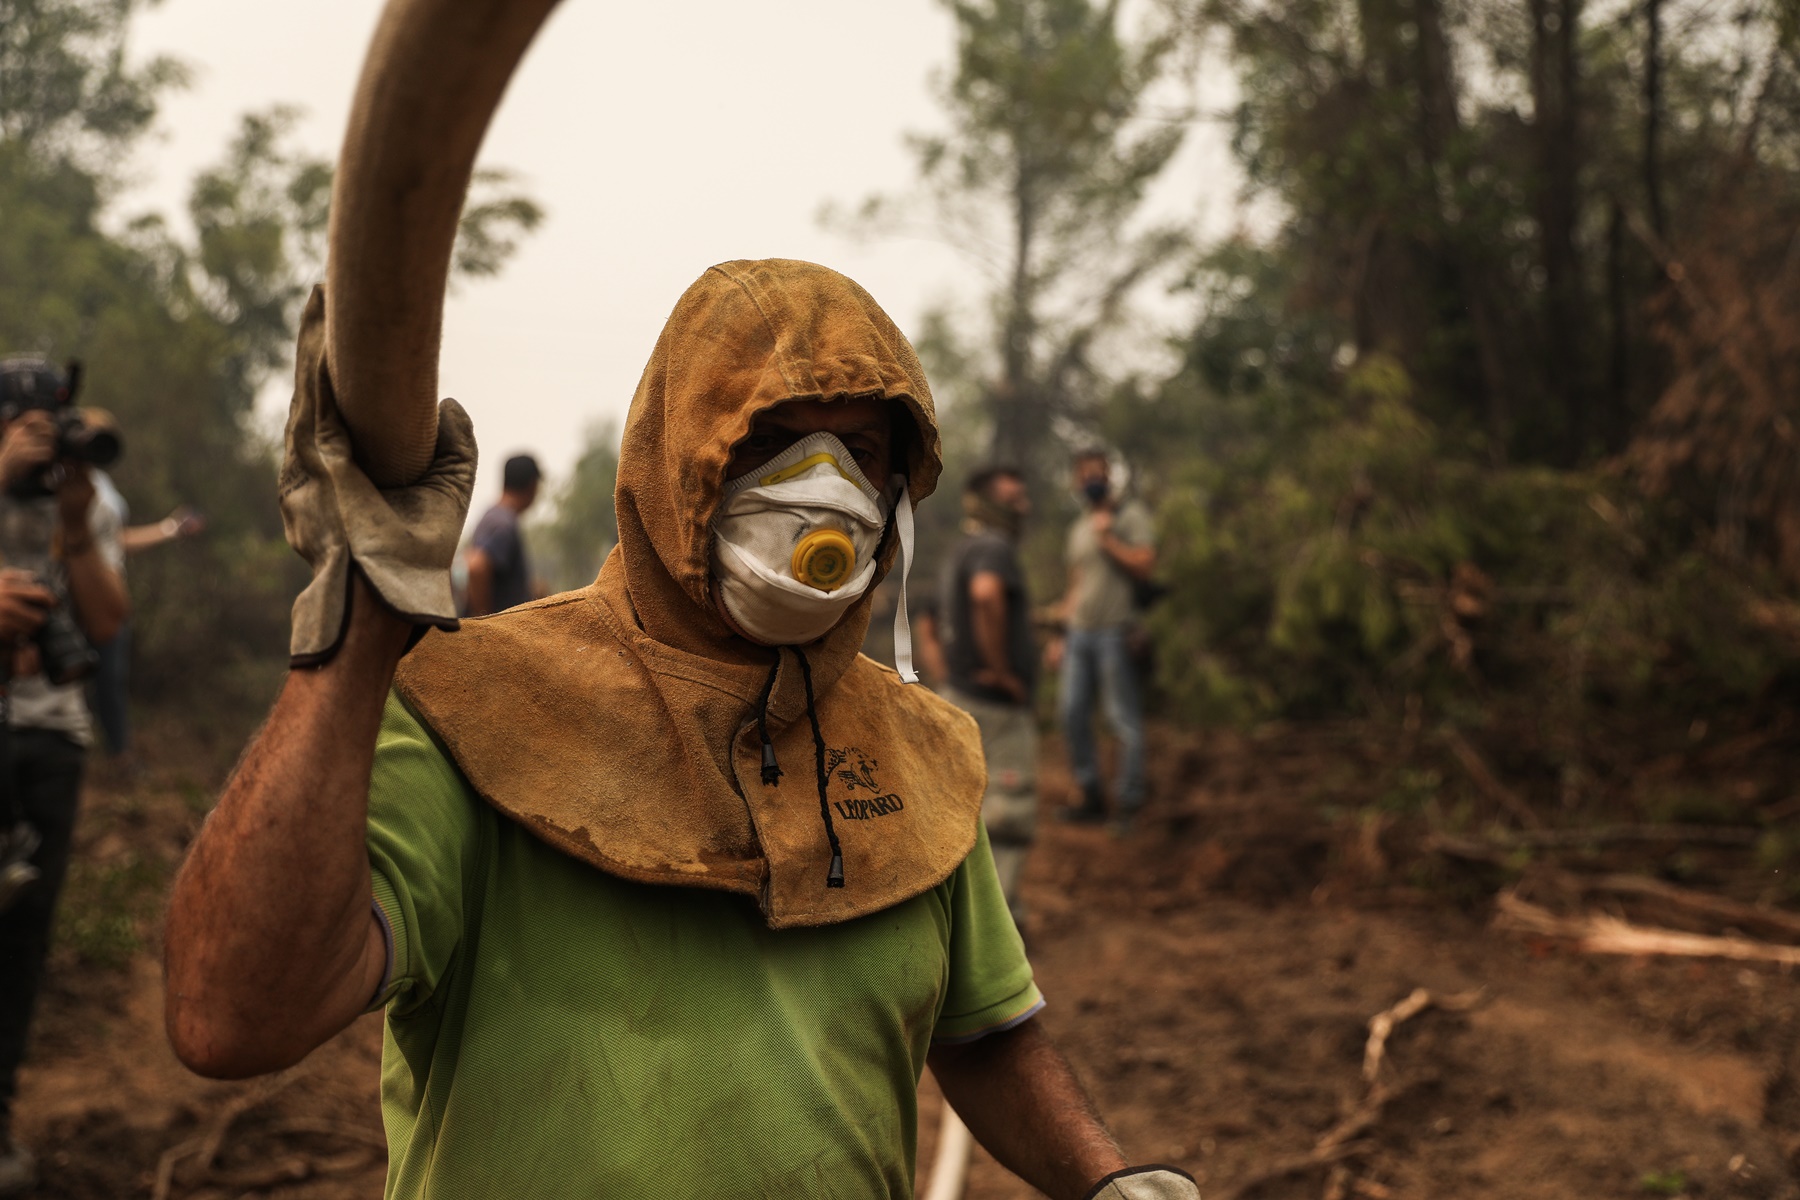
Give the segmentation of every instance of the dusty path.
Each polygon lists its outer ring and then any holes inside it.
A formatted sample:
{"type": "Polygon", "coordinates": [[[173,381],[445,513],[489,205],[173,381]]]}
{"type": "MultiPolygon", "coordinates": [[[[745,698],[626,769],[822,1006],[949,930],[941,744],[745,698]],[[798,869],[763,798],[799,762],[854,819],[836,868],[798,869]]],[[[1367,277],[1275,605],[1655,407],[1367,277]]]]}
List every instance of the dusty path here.
{"type": "MultiPolygon", "coordinates": [[[[1444,995],[1482,989],[1484,1001],[1469,1013],[1425,1012],[1393,1034],[1381,1080],[1395,1095],[1335,1175],[1318,1167],[1252,1189],[1259,1197],[1467,1197],[1796,1196],[1791,1159],[1800,1145],[1800,1096],[1786,1071],[1800,1002],[1787,972],[1738,964],[1588,959],[1547,943],[1488,932],[1482,905],[1460,911],[1435,891],[1367,884],[1368,867],[1276,797],[1212,771],[1206,783],[1166,788],[1151,819],[1128,841],[1050,824],[1026,876],[1033,954],[1050,1005],[1043,1018],[1066,1047],[1132,1154],[1190,1165],[1214,1198],[1307,1151],[1365,1094],[1361,1071],[1368,1019],[1420,986],[1444,995]]],[[[271,1196],[299,1200],[379,1196],[378,1023],[362,1021],[273,1089],[197,1081],[172,1061],[161,1036],[157,968],[148,946],[114,969],[61,958],[37,1053],[24,1079],[19,1131],[44,1153],[49,1179],[39,1195],[77,1200],[153,1195],[161,1159],[220,1130],[215,1167],[203,1175],[190,1152],[170,1175],[169,1197],[271,1196]]],[[[94,860],[129,853],[172,856],[195,819],[190,785],[96,791],[81,836],[94,860]]],[[[1032,1195],[987,1159],[977,1160],[968,1189],[973,1200],[1032,1195]]],[[[1050,799],[1067,791],[1049,760],[1050,799]]],[[[930,1155],[930,1096],[922,1160],[930,1155]]]]}

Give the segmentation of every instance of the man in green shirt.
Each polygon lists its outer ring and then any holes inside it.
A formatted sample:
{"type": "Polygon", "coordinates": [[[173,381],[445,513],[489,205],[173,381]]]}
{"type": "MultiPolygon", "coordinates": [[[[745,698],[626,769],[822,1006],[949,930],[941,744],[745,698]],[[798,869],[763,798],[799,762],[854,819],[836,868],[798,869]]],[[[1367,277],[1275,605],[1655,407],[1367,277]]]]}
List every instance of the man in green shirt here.
{"type": "Polygon", "coordinates": [[[382,1093],[390,1144],[389,1197],[910,1196],[917,1082],[926,1064],[982,1143],[1050,1196],[1192,1200],[1193,1183],[1172,1168],[1130,1168],[1033,1016],[1042,1002],[1006,912],[978,820],[983,777],[974,725],[944,702],[858,655],[875,582],[910,551],[911,505],[929,495],[941,464],[931,395],[909,345],[864,291],[824,268],[779,260],[714,267],[678,303],[635,396],[620,455],[619,545],[592,586],[414,642],[418,626],[453,624],[445,578],[473,478],[473,439],[459,407],[444,402],[436,462],[417,486],[375,493],[360,472],[331,397],[317,293],[302,331],[282,493],[290,539],[315,565],[315,582],[296,605],[293,674],[183,866],[166,933],[169,1033],[184,1062],[212,1076],[246,1076],[289,1066],[371,1006],[387,1011],[382,1093]]]}

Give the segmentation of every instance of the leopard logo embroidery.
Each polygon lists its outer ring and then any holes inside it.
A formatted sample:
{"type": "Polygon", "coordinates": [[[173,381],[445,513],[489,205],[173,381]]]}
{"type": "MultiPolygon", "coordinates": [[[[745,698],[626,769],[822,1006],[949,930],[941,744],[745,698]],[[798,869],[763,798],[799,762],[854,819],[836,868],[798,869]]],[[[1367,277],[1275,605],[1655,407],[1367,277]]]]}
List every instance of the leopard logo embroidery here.
{"type": "Polygon", "coordinates": [[[849,799],[832,802],[832,807],[843,820],[864,820],[891,815],[905,809],[904,801],[896,794],[884,793],[874,777],[880,762],[867,756],[857,746],[844,749],[827,749],[827,773],[841,782],[850,793],[849,799]]]}

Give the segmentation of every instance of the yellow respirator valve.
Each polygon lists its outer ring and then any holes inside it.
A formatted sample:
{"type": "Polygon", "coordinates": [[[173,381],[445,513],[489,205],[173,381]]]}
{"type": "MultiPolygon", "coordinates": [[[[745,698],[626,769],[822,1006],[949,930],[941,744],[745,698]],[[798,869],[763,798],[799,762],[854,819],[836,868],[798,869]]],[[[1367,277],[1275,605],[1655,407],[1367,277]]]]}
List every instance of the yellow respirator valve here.
{"type": "Polygon", "coordinates": [[[847,535],[835,529],[818,529],[807,534],[795,546],[791,564],[794,577],[799,581],[822,591],[834,591],[849,581],[856,565],[856,549],[847,535]]]}

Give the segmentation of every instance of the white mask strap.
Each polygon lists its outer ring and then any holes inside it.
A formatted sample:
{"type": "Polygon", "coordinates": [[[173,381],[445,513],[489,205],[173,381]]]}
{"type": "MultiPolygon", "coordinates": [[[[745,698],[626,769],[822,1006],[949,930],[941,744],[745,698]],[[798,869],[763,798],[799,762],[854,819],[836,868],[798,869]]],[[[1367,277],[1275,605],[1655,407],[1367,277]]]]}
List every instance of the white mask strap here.
{"type": "Polygon", "coordinates": [[[906,476],[897,475],[892,478],[898,493],[895,502],[896,526],[899,538],[901,562],[900,594],[895,612],[894,635],[895,667],[904,683],[910,684],[920,682],[913,662],[912,641],[908,616],[906,592],[907,580],[914,553],[914,527],[913,512],[906,476]]]}

